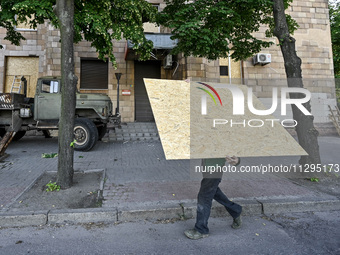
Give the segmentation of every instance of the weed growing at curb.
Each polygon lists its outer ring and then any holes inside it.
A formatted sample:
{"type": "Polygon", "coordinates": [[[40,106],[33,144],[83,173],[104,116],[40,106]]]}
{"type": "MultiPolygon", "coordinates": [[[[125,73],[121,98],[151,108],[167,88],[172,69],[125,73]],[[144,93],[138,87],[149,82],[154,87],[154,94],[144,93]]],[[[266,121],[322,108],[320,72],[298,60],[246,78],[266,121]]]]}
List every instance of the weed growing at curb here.
{"type": "Polygon", "coordinates": [[[53,153],[47,154],[49,153],[43,153],[42,156],[42,158],[53,158],[58,157],[58,153],[53,153]]]}
{"type": "Polygon", "coordinates": [[[46,192],[48,192],[59,191],[60,189],[60,185],[57,185],[56,182],[53,182],[52,184],[51,180],[48,184],[46,184],[47,187],[46,192]]]}

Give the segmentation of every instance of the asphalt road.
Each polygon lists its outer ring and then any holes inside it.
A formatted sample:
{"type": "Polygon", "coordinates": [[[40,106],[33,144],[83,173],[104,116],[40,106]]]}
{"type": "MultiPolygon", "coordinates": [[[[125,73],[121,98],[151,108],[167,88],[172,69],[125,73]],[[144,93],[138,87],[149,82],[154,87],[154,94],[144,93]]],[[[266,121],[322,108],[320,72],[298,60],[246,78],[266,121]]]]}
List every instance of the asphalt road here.
{"type": "Polygon", "coordinates": [[[243,216],[244,223],[242,228],[238,230],[230,229],[231,218],[211,218],[209,222],[210,234],[208,238],[194,241],[186,238],[183,234],[184,230],[193,227],[194,219],[169,223],[159,222],[137,222],[105,225],[101,224],[71,225],[0,229],[0,254],[10,255],[15,254],[272,254],[309,254],[340,254],[340,211],[331,211],[330,212],[300,213],[276,215],[271,217],[263,216],[243,216]]]}

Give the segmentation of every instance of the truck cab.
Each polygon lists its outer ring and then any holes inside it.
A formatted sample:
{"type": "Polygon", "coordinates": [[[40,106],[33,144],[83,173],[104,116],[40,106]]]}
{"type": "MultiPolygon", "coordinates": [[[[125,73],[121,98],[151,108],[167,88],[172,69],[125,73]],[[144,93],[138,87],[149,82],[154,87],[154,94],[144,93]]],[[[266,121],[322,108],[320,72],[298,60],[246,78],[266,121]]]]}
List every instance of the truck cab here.
{"type": "MultiPolygon", "coordinates": [[[[36,121],[55,120],[59,120],[60,115],[61,95],[61,79],[56,77],[43,77],[38,79],[37,83],[36,92],[34,100],[34,118],[36,121]]],[[[109,121],[109,117],[112,116],[112,104],[111,100],[106,94],[102,94],[76,93],[76,117],[85,117],[90,119],[94,122],[101,123],[106,123],[109,121]]]]}

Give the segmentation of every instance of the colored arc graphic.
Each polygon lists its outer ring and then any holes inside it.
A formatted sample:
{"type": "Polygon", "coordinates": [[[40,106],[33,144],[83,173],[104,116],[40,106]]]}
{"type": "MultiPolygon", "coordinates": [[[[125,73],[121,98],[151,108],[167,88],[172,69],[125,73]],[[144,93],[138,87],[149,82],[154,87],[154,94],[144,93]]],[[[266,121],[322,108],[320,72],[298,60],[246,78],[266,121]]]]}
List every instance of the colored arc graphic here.
{"type": "Polygon", "coordinates": [[[197,88],[202,90],[209,94],[210,96],[213,100],[215,104],[216,105],[217,105],[216,101],[212,94],[207,90],[203,88],[199,87],[197,87],[197,88]]]}
{"type": "MultiPolygon", "coordinates": [[[[207,84],[200,82],[198,82],[198,83],[203,85],[207,87],[214,92],[214,93],[218,98],[221,105],[222,107],[222,102],[220,97],[216,90],[211,86],[207,84]]],[[[216,105],[216,102],[212,94],[207,90],[197,87],[197,88],[201,89],[209,94],[213,99],[213,100],[215,103],[216,105]]]]}

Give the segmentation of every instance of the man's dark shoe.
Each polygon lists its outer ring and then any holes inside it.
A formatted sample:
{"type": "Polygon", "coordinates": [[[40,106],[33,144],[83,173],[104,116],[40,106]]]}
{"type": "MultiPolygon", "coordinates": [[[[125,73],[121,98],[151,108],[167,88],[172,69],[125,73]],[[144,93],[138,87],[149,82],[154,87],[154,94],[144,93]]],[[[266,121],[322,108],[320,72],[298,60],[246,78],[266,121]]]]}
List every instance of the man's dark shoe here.
{"type": "Polygon", "coordinates": [[[191,230],[186,230],[184,233],[187,238],[195,240],[203,238],[210,236],[207,234],[203,234],[201,233],[195,229],[189,229],[191,230]]]}
{"type": "Polygon", "coordinates": [[[240,216],[234,219],[232,225],[230,226],[234,229],[238,229],[240,228],[242,224],[241,215],[240,216]]]}

